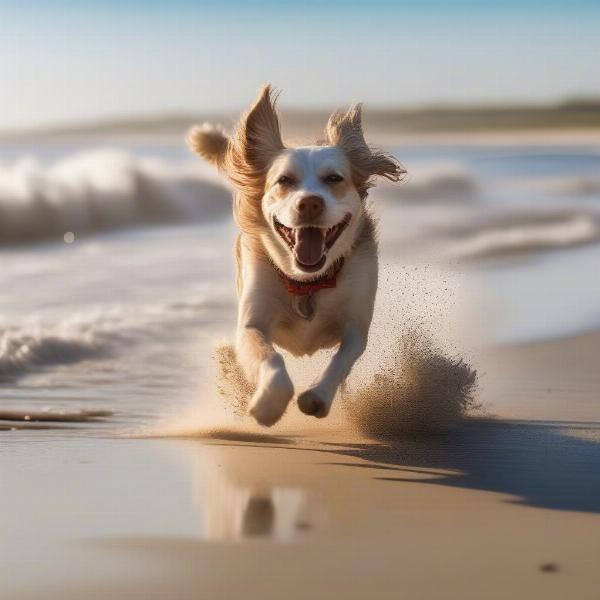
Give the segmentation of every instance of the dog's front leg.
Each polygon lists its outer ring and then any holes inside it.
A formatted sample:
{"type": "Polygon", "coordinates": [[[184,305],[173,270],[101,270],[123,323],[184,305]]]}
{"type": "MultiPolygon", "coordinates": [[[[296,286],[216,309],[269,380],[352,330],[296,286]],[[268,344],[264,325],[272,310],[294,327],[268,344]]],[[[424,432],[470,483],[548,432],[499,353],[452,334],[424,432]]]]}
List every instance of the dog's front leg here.
{"type": "Polygon", "coordinates": [[[249,405],[249,413],[262,425],[271,426],[281,418],[294,392],[293,385],[287,372],[282,356],[274,350],[267,333],[264,329],[254,325],[241,325],[238,330],[236,349],[237,357],[248,380],[257,386],[249,405]]]}
{"type": "Polygon", "coordinates": [[[365,349],[368,336],[357,328],[350,327],[344,332],[340,346],[330,363],[316,384],[311,388],[302,393],[298,398],[298,405],[301,411],[308,415],[312,415],[321,418],[327,416],[338,388],[348,375],[357,359],[361,356],[365,349]]]}

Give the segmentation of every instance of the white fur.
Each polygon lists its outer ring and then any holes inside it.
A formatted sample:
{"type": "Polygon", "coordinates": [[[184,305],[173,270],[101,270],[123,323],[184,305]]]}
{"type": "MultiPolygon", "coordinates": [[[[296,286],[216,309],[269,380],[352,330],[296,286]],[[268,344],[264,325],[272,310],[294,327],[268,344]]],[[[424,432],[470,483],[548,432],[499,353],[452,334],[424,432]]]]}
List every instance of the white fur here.
{"type": "Polygon", "coordinates": [[[286,370],[283,358],[273,347],[278,346],[297,356],[310,355],[321,349],[340,345],[329,366],[312,387],[299,396],[298,403],[302,411],[320,417],[327,415],[339,387],[365,348],[372,315],[377,283],[377,260],[375,243],[369,243],[363,248],[350,254],[338,276],[336,288],[319,290],[315,295],[316,313],[312,320],[303,319],[292,310],[290,296],[271,265],[255,261],[251,249],[246,246],[242,235],[242,292],[240,298],[236,346],[238,359],[248,380],[256,383],[257,388],[250,404],[250,413],[262,424],[271,425],[283,415],[294,390],[286,370]],[[313,401],[318,405],[312,410],[313,401]]]}
{"type": "Polygon", "coordinates": [[[298,226],[298,214],[293,210],[294,204],[299,197],[315,194],[323,198],[325,202],[325,209],[318,225],[326,229],[339,223],[348,212],[353,216],[349,224],[327,255],[327,261],[317,273],[306,273],[298,268],[288,248],[279,235],[263,235],[263,241],[271,257],[280,269],[295,280],[311,280],[326,272],[340,256],[345,256],[349,251],[361,221],[362,203],[356,190],[350,183],[344,196],[336,198],[332,192],[332,186],[322,182],[322,175],[333,172],[343,175],[346,182],[351,182],[350,166],[342,150],[332,147],[309,146],[287,150],[275,160],[267,176],[267,190],[262,201],[262,210],[269,225],[273,223],[273,215],[284,225],[294,228],[298,226]],[[278,177],[284,173],[293,174],[298,178],[298,184],[282,199],[273,198],[278,177]]]}
{"type": "Polygon", "coordinates": [[[309,355],[321,349],[339,346],[329,365],[312,386],[298,396],[298,405],[303,412],[319,417],[327,416],[338,389],[365,348],[372,316],[377,283],[377,247],[371,218],[365,208],[365,197],[374,177],[382,176],[396,182],[404,171],[396,160],[366,145],[362,132],[359,106],[351,107],[346,114],[334,113],[325,129],[330,145],[286,148],[282,142],[275,102],[270,87],[266,86],[255,103],[241,120],[233,136],[227,139],[221,131],[205,126],[192,131],[190,142],[193,150],[226,172],[236,189],[234,212],[241,229],[237,244],[239,309],[236,342],[237,358],[247,379],[256,389],[249,406],[249,413],[261,424],[271,426],[282,416],[294,394],[294,389],[281,354],[275,348],[280,347],[297,356],[309,355]],[[310,272],[297,261],[294,251],[278,232],[273,220],[294,231],[303,226],[319,227],[326,231],[344,221],[348,223],[331,248],[324,247],[325,261],[317,271],[310,272]],[[344,257],[344,264],[337,276],[337,287],[317,291],[313,296],[315,311],[312,319],[303,318],[293,309],[292,300],[273,263],[292,280],[310,281],[327,273],[338,259],[344,257]],[[296,209],[300,199],[317,195],[323,200],[323,211],[307,223],[296,209]],[[294,183],[288,186],[280,180],[282,175],[291,177],[294,183]],[[328,180],[330,174],[338,176],[342,181],[328,180]]]}

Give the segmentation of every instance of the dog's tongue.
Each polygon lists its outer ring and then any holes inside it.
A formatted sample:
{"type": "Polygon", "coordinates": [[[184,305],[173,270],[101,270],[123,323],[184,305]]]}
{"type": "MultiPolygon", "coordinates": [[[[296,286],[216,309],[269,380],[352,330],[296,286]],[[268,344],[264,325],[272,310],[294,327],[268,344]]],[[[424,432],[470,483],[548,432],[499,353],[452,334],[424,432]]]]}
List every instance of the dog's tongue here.
{"type": "Polygon", "coordinates": [[[312,266],[318,263],[323,254],[324,244],[324,237],[322,229],[313,227],[304,227],[296,230],[296,236],[295,251],[297,260],[303,265],[312,266]]]}

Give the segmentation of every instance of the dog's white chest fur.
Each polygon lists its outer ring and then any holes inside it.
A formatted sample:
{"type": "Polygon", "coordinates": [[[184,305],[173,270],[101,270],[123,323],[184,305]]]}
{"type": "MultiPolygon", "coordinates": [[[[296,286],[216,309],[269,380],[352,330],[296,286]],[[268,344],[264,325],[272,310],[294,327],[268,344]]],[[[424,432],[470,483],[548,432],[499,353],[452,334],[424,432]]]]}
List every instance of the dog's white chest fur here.
{"type": "Polygon", "coordinates": [[[393,157],[369,146],[363,136],[360,105],[332,114],[326,126],[326,140],[322,143],[294,148],[287,147],[283,141],[271,86],[265,86],[254,104],[241,119],[232,137],[211,126],[195,127],[188,140],[194,150],[227,174],[235,189],[234,214],[241,231],[236,245],[237,281],[239,300],[236,354],[245,377],[255,388],[248,411],[261,425],[272,425],[281,418],[294,394],[294,386],[287,371],[284,359],[274,346],[283,348],[296,355],[312,354],[320,349],[339,345],[327,367],[311,387],[297,396],[297,406],[305,414],[323,417],[327,415],[335,394],[366,346],[377,284],[377,253],[374,224],[366,205],[367,192],[378,176],[397,182],[405,171],[393,157]],[[336,276],[336,288],[317,289],[312,299],[291,298],[297,290],[290,282],[308,283],[312,274],[315,282],[342,260],[343,266],[336,276]]]}
{"type": "Polygon", "coordinates": [[[270,264],[257,265],[253,260],[246,264],[244,259],[251,259],[242,251],[242,305],[251,306],[254,319],[271,324],[270,330],[273,342],[278,346],[297,356],[310,355],[322,348],[330,348],[339,344],[347,327],[367,328],[371,318],[377,281],[377,264],[375,243],[370,241],[356,249],[346,262],[338,275],[336,287],[317,291],[312,296],[314,315],[309,319],[300,316],[294,308],[295,297],[288,293],[283,283],[270,264]],[[245,299],[246,285],[257,279],[261,281],[260,302],[256,289],[245,299]]]}
{"type": "Polygon", "coordinates": [[[294,302],[298,297],[289,297],[290,309],[279,315],[279,319],[273,331],[273,340],[275,344],[298,356],[312,354],[321,348],[328,348],[336,345],[340,340],[342,328],[342,322],[339,317],[340,311],[336,309],[340,304],[342,294],[336,289],[326,289],[314,293],[311,299],[313,312],[312,317],[308,319],[298,314],[294,308],[294,302]]]}

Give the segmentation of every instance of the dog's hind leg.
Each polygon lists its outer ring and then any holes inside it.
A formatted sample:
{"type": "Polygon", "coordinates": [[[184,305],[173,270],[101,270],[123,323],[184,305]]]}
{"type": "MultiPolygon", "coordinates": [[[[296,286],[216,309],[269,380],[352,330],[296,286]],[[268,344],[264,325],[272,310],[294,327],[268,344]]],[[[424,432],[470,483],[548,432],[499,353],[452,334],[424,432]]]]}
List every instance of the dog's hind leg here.
{"type": "Polygon", "coordinates": [[[361,356],[365,349],[367,340],[367,335],[363,333],[357,328],[349,327],[343,334],[340,346],[330,363],[316,384],[311,388],[300,394],[297,401],[300,409],[303,413],[321,418],[327,416],[338,388],[348,375],[357,359],[361,356]]]}
{"type": "Polygon", "coordinates": [[[238,331],[236,350],[238,358],[248,380],[256,386],[256,390],[249,404],[249,412],[261,425],[270,426],[279,420],[285,411],[294,393],[293,385],[287,372],[282,356],[275,351],[265,332],[254,326],[241,326],[238,331]]]}

